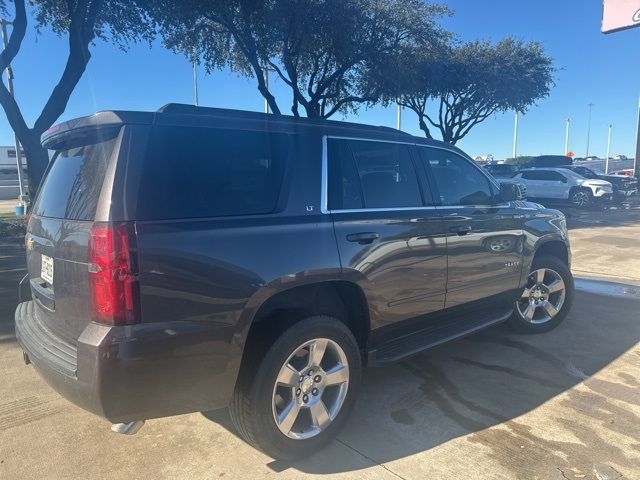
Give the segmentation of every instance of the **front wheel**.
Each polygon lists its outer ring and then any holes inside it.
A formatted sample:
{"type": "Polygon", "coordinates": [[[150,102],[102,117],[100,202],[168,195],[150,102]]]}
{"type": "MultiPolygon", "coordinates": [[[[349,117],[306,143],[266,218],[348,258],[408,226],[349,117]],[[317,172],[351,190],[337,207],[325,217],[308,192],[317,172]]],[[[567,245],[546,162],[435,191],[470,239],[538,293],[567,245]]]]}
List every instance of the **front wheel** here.
{"type": "Polygon", "coordinates": [[[526,285],[520,297],[516,300],[513,314],[509,321],[510,325],[518,331],[525,333],[540,333],[548,331],[559,325],[566,316],[571,307],[574,293],[574,281],[571,273],[566,264],[557,258],[550,256],[541,256],[534,259],[526,285]]]}
{"type": "Polygon", "coordinates": [[[586,208],[592,203],[593,197],[592,193],[589,189],[581,188],[580,189],[576,189],[571,192],[569,200],[572,205],[577,208],[586,208]]]}
{"type": "Polygon", "coordinates": [[[231,418],[242,437],[250,444],[277,459],[291,460],[315,453],[334,437],[346,420],[354,402],[359,386],[361,371],[361,363],[359,347],[351,332],[342,322],[330,317],[316,316],[301,321],[284,332],[273,344],[255,372],[245,371],[239,380],[230,409],[231,418]]]}

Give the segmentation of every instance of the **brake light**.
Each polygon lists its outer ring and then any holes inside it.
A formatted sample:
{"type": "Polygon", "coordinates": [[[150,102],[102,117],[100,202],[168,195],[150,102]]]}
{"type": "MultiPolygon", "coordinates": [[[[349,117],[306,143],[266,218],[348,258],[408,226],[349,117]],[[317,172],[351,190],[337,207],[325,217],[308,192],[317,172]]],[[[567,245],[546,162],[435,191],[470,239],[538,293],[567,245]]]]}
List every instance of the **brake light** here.
{"type": "Polygon", "coordinates": [[[110,325],[122,325],[135,323],[139,321],[137,267],[135,260],[135,235],[131,225],[97,225],[92,226],[89,242],[89,281],[91,294],[93,319],[97,322],[110,325]]]}

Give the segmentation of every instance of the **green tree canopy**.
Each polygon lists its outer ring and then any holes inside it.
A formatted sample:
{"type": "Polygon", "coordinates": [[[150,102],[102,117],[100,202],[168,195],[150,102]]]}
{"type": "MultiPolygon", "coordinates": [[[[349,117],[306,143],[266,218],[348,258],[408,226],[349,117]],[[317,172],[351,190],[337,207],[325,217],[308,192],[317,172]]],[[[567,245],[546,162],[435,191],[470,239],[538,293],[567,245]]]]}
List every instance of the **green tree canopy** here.
{"type": "Polygon", "coordinates": [[[430,127],[437,129],[445,142],[454,144],[467,135],[473,127],[495,113],[511,110],[524,112],[537,101],[548,96],[553,83],[553,62],[538,43],[524,43],[510,37],[495,44],[485,41],[479,41],[450,45],[442,44],[428,51],[415,51],[396,66],[394,74],[386,80],[387,101],[394,100],[418,114],[420,127],[428,138],[432,138],[430,127]]]}
{"type": "Polygon", "coordinates": [[[382,93],[378,83],[370,80],[380,72],[384,71],[392,60],[410,46],[416,48],[444,34],[435,21],[448,10],[420,0],[188,0],[174,2],[169,9],[159,0],[151,14],[158,22],[167,46],[205,64],[208,71],[225,66],[257,80],[258,88],[275,113],[281,113],[281,108],[264,81],[265,68],[272,69],[292,91],[291,112],[299,116],[301,106],[307,117],[327,118],[338,112],[354,111],[360,105],[378,102],[382,93]]]}

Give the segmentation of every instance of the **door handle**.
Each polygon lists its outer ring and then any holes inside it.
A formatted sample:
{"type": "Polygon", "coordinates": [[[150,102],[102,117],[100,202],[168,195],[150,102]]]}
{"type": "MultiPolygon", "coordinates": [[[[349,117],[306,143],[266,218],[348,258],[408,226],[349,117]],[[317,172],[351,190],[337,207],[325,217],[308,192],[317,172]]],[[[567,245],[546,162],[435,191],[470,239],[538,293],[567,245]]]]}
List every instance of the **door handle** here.
{"type": "Polygon", "coordinates": [[[459,225],[450,227],[449,230],[451,233],[455,233],[460,236],[466,235],[468,233],[472,231],[472,229],[471,225],[466,224],[468,225],[459,225]]]}
{"type": "Polygon", "coordinates": [[[349,242],[355,242],[363,245],[372,243],[372,242],[380,237],[379,233],[373,232],[361,232],[359,233],[348,234],[346,237],[349,242]]]}

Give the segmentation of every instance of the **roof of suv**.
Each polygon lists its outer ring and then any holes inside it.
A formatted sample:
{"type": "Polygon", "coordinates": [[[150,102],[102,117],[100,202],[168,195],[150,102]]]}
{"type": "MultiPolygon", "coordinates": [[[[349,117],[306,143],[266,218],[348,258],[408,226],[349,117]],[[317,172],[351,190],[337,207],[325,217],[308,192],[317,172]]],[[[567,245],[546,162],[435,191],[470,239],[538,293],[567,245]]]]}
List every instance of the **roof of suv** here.
{"type": "Polygon", "coordinates": [[[302,129],[321,130],[324,134],[340,136],[364,135],[392,141],[441,146],[466,154],[455,147],[440,141],[417,137],[390,127],[365,125],[356,123],[330,120],[324,120],[228,109],[204,107],[182,104],[166,104],[155,112],[125,111],[103,111],[87,116],[63,122],[52,127],[43,134],[41,140],[44,148],[55,148],[56,144],[73,131],[110,127],[119,127],[126,124],[176,126],[190,126],[227,127],[235,122],[244,127],[253,124],[253,128],[274,129],[293,132],[302,129]]]}

